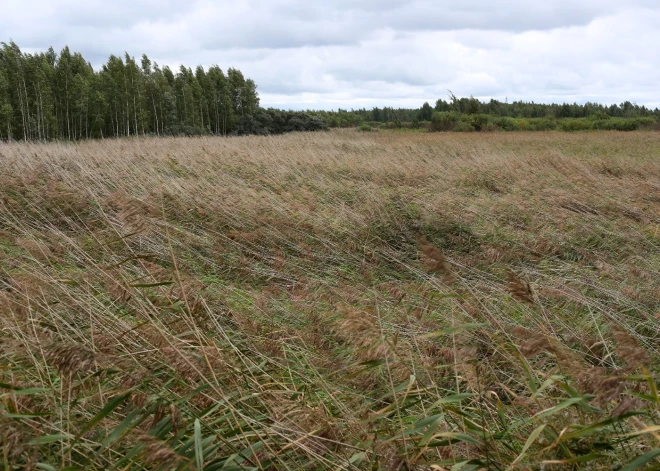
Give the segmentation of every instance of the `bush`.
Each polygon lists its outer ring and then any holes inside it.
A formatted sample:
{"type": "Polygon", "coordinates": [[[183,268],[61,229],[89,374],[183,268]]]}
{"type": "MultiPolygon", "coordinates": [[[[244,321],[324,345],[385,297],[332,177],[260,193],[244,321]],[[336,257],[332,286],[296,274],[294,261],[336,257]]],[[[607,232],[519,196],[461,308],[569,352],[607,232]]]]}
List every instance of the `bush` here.
{"type": "Polygon", "coordinates": [[[526,131],[533,130],[529,120],[527,119],[521,118],[517,118],[519,119],[515,119],[517,128],[517,130],[526,131]]]}
{"type": "MultiPolygon", "coordinates": [[[[263,124],[262,120],[257,119],[254,115],[242,115],[236,123],[236,126],[231,135],[269,135],[270,133],[268,127],[263,124]]],[[[261,118],[265,121],[265,120],[262,116],[258,116],[261,118]]]]}
{"type": "Polygon", "coordinates": [[[533,118],[517,118],[497,116],[486,114],[467,114],[450,111],[434,112],[431,121],[394,122],[382,123],[365,123],[373,129],[421,129],[435,132],[440,131],[471,132],[476,131],[480,132],[507,131],[551,131],[555,130],[570,132],[594,130],[615,130],[619,131],[650,130],[660,130],[660,120],[650,116],[631,118],[619,118],[611,117],[602,112],[583,118],[566,118],[558,119],[552,116],[533,118]]]}
{"type": "Polygon", "coordinates": [[[244,115],[239,118],[232,135],[263,135],[280,134],[288,132],[295,132],[329,130],[329,124],[321,117],[311,113],[304,112],[284,111],[270,108],[258,110],[254,115],[244,115]]]}
{"type": "Polygon", "coordinates": [[[640,117],[635,119],[637,125],[637,129],[652,130],[660,130],[660,122],[652,117],[640,117]]]}
{"type": "Polygon", "coordinates": [[[593,122],[587,119],[581,118],[568,118],[560,121],[560,130],[565,131],[571,132],[580,131],[584,131],[593,129],[593,122]]]}
{"type": "Polygon", "coordinates": [[[476,131],[475,127],[471,124],[467,122],[462,121],[455,125],[452,131],[457,132],[474,132],[476,131]]]}
{"type": "Polygon", "coordinates": [[[325,120],[319,116],[303,112],[288,112],[288,118],[284,130],[285,132],[298,131],[315,131],[328,130],[329,126],[325,120]]]}
{"type": "Polygon", "coordinates": [[[619,119],[607,120],[611,125],[610,129],[620,131],[633,131],[638,129],[639,123],[637,119],[629,119],[617,118],[619,119]]]}
{"type": "Polygon", "coordinates": [[[477,131],[481,131],[487,126],[491,123],[491,116],[484,114],[475,114],[464,117],[463,121],[473,127],[477,131]]]}
{"type": "Polygon", "coordinates": [[[362,123],[358,128],[359,131],[366,132],[372,132],[374,129],[367,123],[362,123]]]}
{"type": "Polygon", "coordinates": [[[435,112],[432,117],[431,126],[431,131],[451,131],[459,120],[459,115],[454,112],[435,112]]]}
{"type": "Polygon", "coordinates": [[[634,120],[627,119],[621,118],[610,118],[608,119],[601,119],[593,121],[592,128],[598,130],[609,130],[628,131],[637,130],[637,125],[634,120]]]}
{"type": "Polygon", "coordinates": [[[521,130],[517,122],[514,118],[505,117],[494,118],[493,122],[497,127],[505,131],[514,131],[521,130]]]}
{"type": "Polygon", "coordinates": [[[557,130],[557,122],[554,118],[550,117],[542,118],[535,119],[530,123],[532,128],[536,131],[542,131],[557,130]]]}

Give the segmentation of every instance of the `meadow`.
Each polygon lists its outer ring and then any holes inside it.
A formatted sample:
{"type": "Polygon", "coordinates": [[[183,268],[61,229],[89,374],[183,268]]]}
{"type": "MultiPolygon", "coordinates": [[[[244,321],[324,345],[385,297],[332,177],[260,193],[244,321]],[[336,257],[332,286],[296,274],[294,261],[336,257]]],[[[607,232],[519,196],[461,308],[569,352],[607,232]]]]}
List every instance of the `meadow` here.
{"type": "Polygon", "coordinates": [[[0,469],[169,470],[359,470],[660,469],[660,132],[526,133],[364,133],[348,130],[263,137],[141,138],[62,143],[0,143],[0,469]]]}

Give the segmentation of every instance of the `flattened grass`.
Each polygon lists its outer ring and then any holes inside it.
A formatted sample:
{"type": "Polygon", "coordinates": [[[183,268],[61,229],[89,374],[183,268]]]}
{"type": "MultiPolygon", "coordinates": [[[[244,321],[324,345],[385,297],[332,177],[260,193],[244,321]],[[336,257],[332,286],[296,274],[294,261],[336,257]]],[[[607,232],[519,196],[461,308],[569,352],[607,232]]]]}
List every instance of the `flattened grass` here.
{"type": "Polygon", "coordinates": [[[657,465],[660,285],[660,135],[653,133],[400,134],[335,131],[330,133],[220,139],[125,139],[66,144],[0,144],[0,448],[5,469],[78,467],[84,469],[524,469],[546,466],[561,469],[657,465]]]}

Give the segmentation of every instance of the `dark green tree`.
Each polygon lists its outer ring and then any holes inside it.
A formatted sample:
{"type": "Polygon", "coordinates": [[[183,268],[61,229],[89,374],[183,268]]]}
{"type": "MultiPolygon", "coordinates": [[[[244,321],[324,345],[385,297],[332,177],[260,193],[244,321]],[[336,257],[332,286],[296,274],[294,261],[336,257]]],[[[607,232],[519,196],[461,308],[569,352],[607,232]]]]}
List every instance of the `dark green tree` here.
{"type": "Polygon", "coordinates": [[[425,102],[420,109],[418,115],[418,119],[424,121],[430,121],[432,117],[433,113],[433,109],[428,102],[425,102]]]}

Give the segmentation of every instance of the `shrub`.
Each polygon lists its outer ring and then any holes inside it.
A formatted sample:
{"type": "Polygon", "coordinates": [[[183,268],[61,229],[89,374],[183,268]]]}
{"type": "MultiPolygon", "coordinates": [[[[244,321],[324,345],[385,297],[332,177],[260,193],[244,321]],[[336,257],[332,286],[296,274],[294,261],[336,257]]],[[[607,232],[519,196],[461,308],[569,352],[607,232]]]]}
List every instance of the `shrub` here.
{"type": "Polygon", "coordinates": [[[610,129],[620,131],[633,131],[638,129],[638,121],[635,119],[619,119],[612,120],[613,127],[610,129]]]}
{"type": "Polygon", "coordinates": [[[455,125],[453,129],[451,129],[455,132],[474,132],[476,131],[475,127],[471,124],[467,122],[462,121],[455,125]]]}
{"type": "Polygon", "coordinates": [[[451,131],[459,120],[459,115],[454,112],[435,112],[432,117],[431,126],[431,131],[451,131]]]}
{"type": "Polygon", "coordinates": [[[430,121],[421,121],[420,124],[420,128],[430,131],[432,130],[432,122],[430,121]]]}
{"type": "Polygon", "coordinates": [[[519,119],[515,119],[516,123],[517,129],[523,131],[527,131],[531,129],[530,121],[526,119],[520,118],[519,119]]]}
{"type": "Polygon", "coordinates": [[[500,117],[493,120],[493,124],[499,128],[505,131],[515,131],[520,129],[517,122],[514,118],[506,117],[500,117]]]}
{"type": "Polygon", "coordinates": [[[374,130],[368,123],[364,123],[359,126],[358,130],[364,132],[371,132],[374,130]]]}
{"type": "Polygon", "coordinates": [[[546,131],[553,130],[557,129],[557,122],[554,118],[550,117],[545,117],[547,118],[542,118],[536,119],[531,122],[532,128],[536,131],[546,131]]]}
{"type": "Polygon", "coordinates": [[[593,129],[593,122],[587,119],[581,118],[568,118],[560,121],[560,130],[569,132],[590,130],[593,129]]]}
{"type": "Polygon", "coordinates": [[[629,120],[621,118],[611,118],[607,119],[600,119],[592,121],[592,128],[598,130],[635,130],[637,127],[633,120],[629,120]]]}
{"type": "Polygon", "coordinates": [[[465,117],[464,122],[468,124],[473,127],[477,131],[482,131],[484,127],[491,123],[491,116],[484,114],[476,114],[465,117]]]}
{"type": "Polygon", "coordinates": [[[388,130],[394,129],[394,126],[392,122],[385,122],[380,125],[380,128],[388,130]]]}
{"type": "Polygon", "coordinates": [[[285,132],[296,131],[313,131],[328,130],[328,125],[323,118],[309,113],[301,112],[289,112],[287,123],[284,129],[285,132]]]}
{"type": "Polygon", "coordinates": [[[652,117],[640,117],[635,119],[637,125],[637,129],[654,130],[660,130],[660,122],[652,117]]]}
{"type": "Polygon", "coordinates": [[[598,112],[589,116],[588,117],[589,120],[596,121],[605,120],[609,120],[611,117],[605,113],[601,111],[598,112]]]}
{"type": "Polygon", "coordinates": [[[236,124],[235,130],[231,133],[234,135],[268,135],[271,133],[265,125],[258,119],[251,115],[245,115],[240,117],[236,124]]]}
{"type": "Polygon", "coordinates": [[[272,109],[260,109],[252,115],[243,115],[237,120],[235,130],[231,133],[234,135],[264,135],[279,134],[296,131],[300,132],[305,131],[316,131],[329,130],[330,126],[323,117],[310,113],[304,112],[284,111],[270,108],[272,109]]]}

